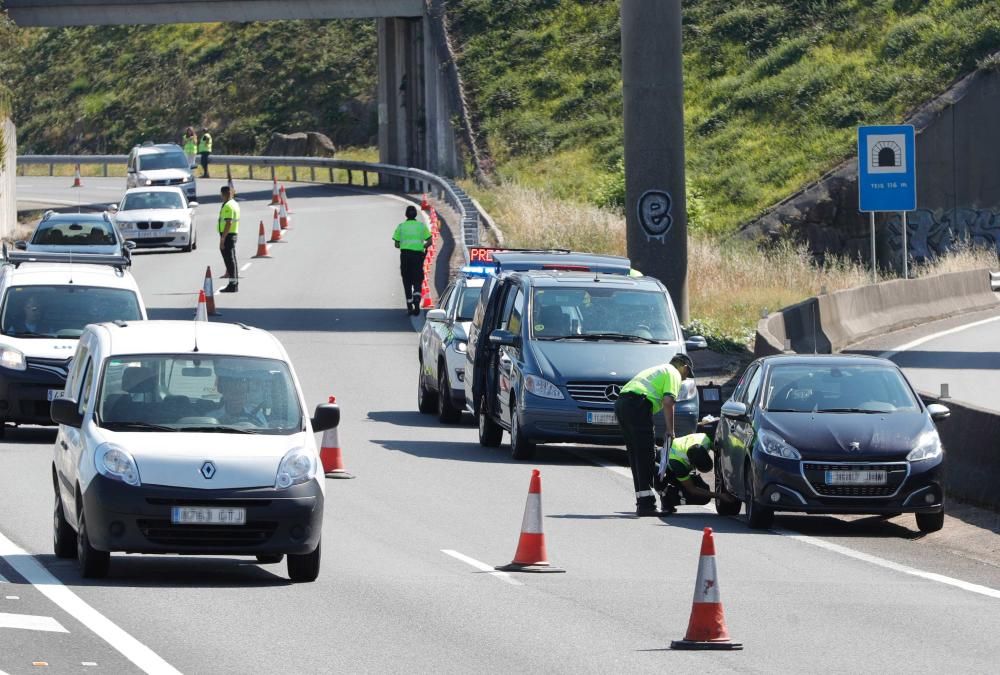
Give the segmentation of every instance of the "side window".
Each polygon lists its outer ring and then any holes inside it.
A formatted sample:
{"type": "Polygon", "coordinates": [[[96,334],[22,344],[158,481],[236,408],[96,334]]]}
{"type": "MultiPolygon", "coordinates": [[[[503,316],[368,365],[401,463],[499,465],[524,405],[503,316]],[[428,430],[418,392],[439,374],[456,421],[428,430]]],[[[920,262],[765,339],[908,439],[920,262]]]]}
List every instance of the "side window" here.
{"type": "Polygon", "coordinates": [[[522,317],[524,312],[525,298],[523,291],[519,288],[512,307],[510,316],[507,322],[507,329],[515,334],[520,332],[522,323],[522,317]]]}
{"type": "Polygon", "coordinates": [[[749,382],[745,392],[745,396],[740,400],[747,405],[748,409],[753,408],[759,393],[762,381],[763,368],[758,367],[749,382]]]}
{"type": "Polygon", "coordinates": [[[744,373],[737,386],[734,392],[733,399],[737,401],[744,401],[744,395],[750,381],[759,369],[759,364],[752,364],[744,373]]]}
{"type": "Polygon", "coordinates": [[[504,301],[504,306],[502,311],[499,326],[501,329],[510,330],[509,325],[514,304],[518,297],[523,297],[520,291],[521,290],[511,284],[507,291],[507,296],[504,301]]]}
{"type": "Polygon", "coordinates": [[[80,390],[78,393],[78,411],[83,414],[89,409],[89,405],[91,394],[94,367],[92,359],[88,358],[84,367],[83,376],[83,382],[80,390]]]}
{"type": "Polygon", "coordinates": [[[67,390],[72,395],[78,393],[78,386],[80,382],[80,375],[83,367],[88,359],[89,351],[86,346],[81,345],[78,350],[73,359],[71,368],[67,380],[67,390]]]}
{"type": "Polygon", "coordinates": [[[447,312],[450,312],[450,305],[454,294],[453,292],[455,287],[453,285],[449,285],[439,300],[437,306],[447,312]]]}

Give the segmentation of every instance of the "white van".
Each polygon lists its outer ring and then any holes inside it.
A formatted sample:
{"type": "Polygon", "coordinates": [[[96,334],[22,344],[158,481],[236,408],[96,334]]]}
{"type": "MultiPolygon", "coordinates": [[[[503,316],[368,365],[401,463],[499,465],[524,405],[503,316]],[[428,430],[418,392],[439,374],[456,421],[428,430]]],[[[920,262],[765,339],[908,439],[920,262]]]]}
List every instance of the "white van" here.
{"type": "Polygon", "coordinates": [[[247,326],[193,321],[112,322],[88,326],[80,339],[63,397],[52,403],[52,419],[60,424],[52,467],[55,495],[53,539],[57,557],[77,557],[83,577],[106,576],[111,552],[237,555],[256,556],[259,563],[277,563],[286,555],[291,581],[314,581],[319,574],[325,479],[313,433],[338,426],[340,409],[334,404],[319,404],[310,420],[298,381],[284,348],[271,333],[247,326]]]}

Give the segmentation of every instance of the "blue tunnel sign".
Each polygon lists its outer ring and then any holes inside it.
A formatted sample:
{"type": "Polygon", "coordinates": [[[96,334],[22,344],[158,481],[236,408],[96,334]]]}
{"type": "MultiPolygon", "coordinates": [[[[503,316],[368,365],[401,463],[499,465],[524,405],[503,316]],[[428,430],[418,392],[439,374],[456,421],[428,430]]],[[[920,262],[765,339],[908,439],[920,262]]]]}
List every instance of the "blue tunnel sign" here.
{"type": "Polygon", "coordinates": [[[863,212],[903,212],[916,210],[915,149],[914,128],[910,125],[864,126],[858,128],[859,192],[859,210],[863,212]]]}

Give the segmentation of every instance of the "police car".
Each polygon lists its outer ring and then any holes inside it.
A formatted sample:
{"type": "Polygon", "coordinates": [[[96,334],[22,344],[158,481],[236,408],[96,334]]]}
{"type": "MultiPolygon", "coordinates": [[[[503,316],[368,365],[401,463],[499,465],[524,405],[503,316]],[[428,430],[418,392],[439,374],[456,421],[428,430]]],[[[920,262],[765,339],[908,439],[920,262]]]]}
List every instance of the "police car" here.
{"type": "Polygon", "coordinates": [[[118,322],[89,325],[80,339],[63,396],[52,403],[52,419],[60,425],[53,456],[52,477],[55,489],[53,543],[57,557],[76,557],[83,577],[103,577],[109,572],[110,552],[239,555],[255,556],[259,563],[277,563],[286,555],[288,575],[295,582],[315,581],[319,573],[325,480],[313,433],[339,424],[339,409],[333,404],[319,405],[310,420],[297,378],[284,348],[271,333],[241,325],[185,321],[118,322]]]}
{"type": "Polygon", "coordinates": [[[56,253],[5,252],[0,270],[0,437],[8,423],[51,425],[50,401],[62,395],[70,359],[85,326],[90,323],[115,320],[135,321],[146,319],[146,310],[136,282],[128,270],[128,259],[121,256],[75,255],[56,253]]]}

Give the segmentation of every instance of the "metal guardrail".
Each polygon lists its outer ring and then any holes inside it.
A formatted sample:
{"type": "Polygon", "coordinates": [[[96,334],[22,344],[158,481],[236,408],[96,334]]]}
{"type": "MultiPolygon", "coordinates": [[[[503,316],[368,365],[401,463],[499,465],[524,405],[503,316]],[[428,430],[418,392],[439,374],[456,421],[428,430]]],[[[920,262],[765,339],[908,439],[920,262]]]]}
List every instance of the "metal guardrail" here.
{"type": "MultiPolygon", "coordinates": [[[[268,179],[274,179],[277,167],[289,167],[292,171],[292,182],[316,182],[316,169],[327,169],[330,184],[335,183],[335,170],[346,171],[348,179],[347,185],[369,187],[371,174],[377,175],[379,185],[386,182],[383,177],[391,177],[401,182],[401,190],[406,193],[427,193],[444,202],[458,215],[464,259],[468,260],[468,248],[480,244],[480,212],[471,198],[453,181],[423,170],[386,164],[312,157],[211,155],[212,165],[232,166],[248,166],[249,179],[255,179],[254,168],[262,168],[268,179]],[[309,169],[309,179],[299,178],[299,169],[309,169]],[[355,184],[354,173],[360,174],[360,182],[355,184]]],[[[49,165],[49,175],[53,175],[55,166],[85,164],[103,166],[103,176],[108,176],[108,166],[124,167],[127,162],[127,155],[24,155],[17,157],[18,168],[28,165],[49,165]]]]}

